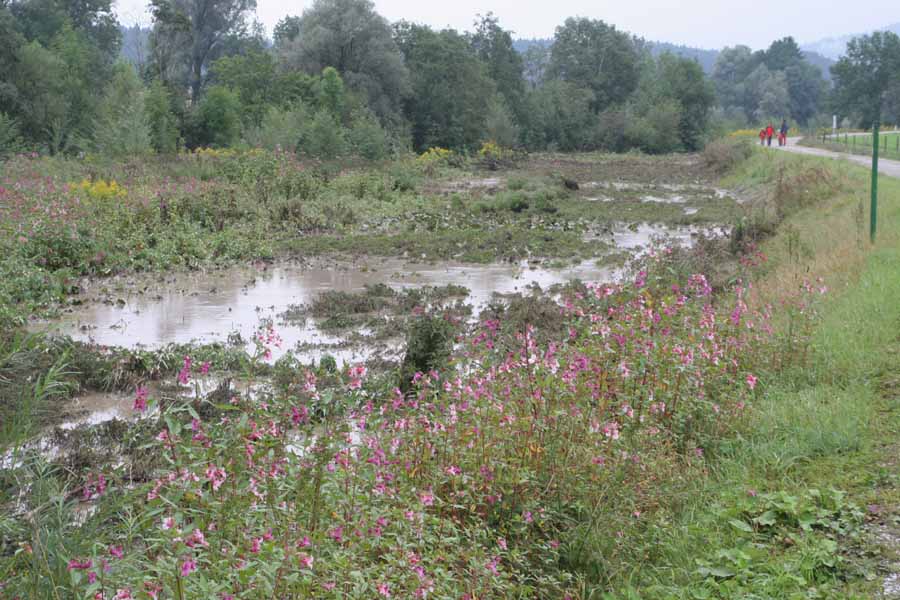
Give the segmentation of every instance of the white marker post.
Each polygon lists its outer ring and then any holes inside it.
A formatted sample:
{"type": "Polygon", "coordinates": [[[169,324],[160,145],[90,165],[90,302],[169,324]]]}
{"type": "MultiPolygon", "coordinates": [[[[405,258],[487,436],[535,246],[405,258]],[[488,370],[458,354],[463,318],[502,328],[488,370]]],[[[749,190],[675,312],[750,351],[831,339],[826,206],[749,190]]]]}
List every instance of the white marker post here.
{"type": "Polygon", "coordinates": [[[837,115],[833,115],[833,136],[836,136],[837,130],[837,115]]]}

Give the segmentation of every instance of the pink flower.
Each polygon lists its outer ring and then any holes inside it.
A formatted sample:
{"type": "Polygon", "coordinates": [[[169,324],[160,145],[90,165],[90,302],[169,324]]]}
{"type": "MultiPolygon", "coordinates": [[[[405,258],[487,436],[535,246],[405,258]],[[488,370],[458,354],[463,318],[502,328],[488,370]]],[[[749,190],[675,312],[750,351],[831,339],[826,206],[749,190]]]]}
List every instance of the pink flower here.
{"type": "Polygon", "coordinates": [[[185,559],[181,566],[181,577],[187,577],[191,573],[197,570],[196,562],[192,559],[185,559]]]}
{"type": "Polygon", "coordinates": [[[140,386],[136,389],[133,407],[135,411],[141,412],[145,411],[147,407],[148,390],[145,386],[140,386]]]}
{"type": "Polygon", "coordinates": [[[380,583],[377,587],[377,590],[380,595],[385,598],[391,598],[391,593],[388,584],[384,583],[380,583]]]}
{"type": "Polygon", "coordinates": [[[460,475],[462,471],[461,470],[458,466],[451,466],[446,469],[446,473],[451,476],[456,476],[460,475]]]}
{"type": "Polygon", "coordinates": [[[329,535],[335,542],[340,543],[343,538],[343,526],[339,526],[330,531],[329,535]]]}
{"type": "Polygon", "coordinates": [[[524,519],[526,523],[530,523],[529,524],[533,522],[533,516],[531,511],[526,511],[523,516],[524,519]]]}
{"type": "Polygon", "coordinates": [[[210,367],[210,363],[207,361],[202,363],[200,371],[202,375],[206,375],[209,373],[210,367]]]}
{"type": "Polygon", "coordinates": [[[431,493],[424,492],[420,494],[420,499],[421,503],[425,506],[431,506],[434,504],[435,496],[431,493]]]}
{"type": "Polygon", "coordinates": [[[759,379],[752,374],[748,374],[746,380],[748,386],[749,386],[750,390],[754,390],[757,384],[758,380],[759,379]]]}
{"type": "Polygon", "coordinates": [[[118,559],[122,559],[124,555],[123,550],[121,546],[110,546],[109,549],[110,555],[118,559]]]}
{"type": "Polygon", "coordinates": [[[261,546],[262,538],[257,537],[252,539],[251,546],[251,553],[259,553],[261,546]]]}
{"type": "Polygon", "coordinates": [[[303,568],[311,569],[313,567],[314,559],[313,557],[305,554],[299,554],[299,562],[303,568]]]}
{"type": "Polygon", "coordinates": [[[211,482],[213,491],[217,491],[225,481],[227,476],[225,470],[219,467],[212,465],[210,465],[206,470],[207,479],[211,482]]]}
{"type": "Polygon", "coordinates": [[[501,537],[502,538],[498,538],[497,542],[499,547],[503,550],[506,551],[508,548],[507,543],[505,539],[501,537]]]}
{"type": "Polygon", "coordinates": [[[122,589],[118,589],[116,595],[114,596],[114,600],[129,600],[133,598],[130,589],[126,588],[122,589]]]}
{"type": "Polygon", "coordinates": [[[190,382],[190,378],[192,363],[192,359],[186,355],[184,358],[183,366],[178,375],[178,380],[181,384],[185,385],[190,382]]]}
{"type": "Polygon", "coordinates": [[[68,563],[67,568],[68,571],[77,570],[83,570],[90,569],[93,564],[90,559],[80,560],[75,559],[71,559],[68,563]]]}
{"type": "Polygon", "coordinates": [[[173,517],[165,517],[162,522],[162,530],[169,530],[175,528],[175,521],[173,517]]]}
{"type": "Polygon", "coordinates": [[[210,546],[206,540],[205,541],[205,536],[201,529],[197,528],[192,531],[190,536],[185,540],[186,546],[193,548],[197,546],[206,547],[210,546]]]}

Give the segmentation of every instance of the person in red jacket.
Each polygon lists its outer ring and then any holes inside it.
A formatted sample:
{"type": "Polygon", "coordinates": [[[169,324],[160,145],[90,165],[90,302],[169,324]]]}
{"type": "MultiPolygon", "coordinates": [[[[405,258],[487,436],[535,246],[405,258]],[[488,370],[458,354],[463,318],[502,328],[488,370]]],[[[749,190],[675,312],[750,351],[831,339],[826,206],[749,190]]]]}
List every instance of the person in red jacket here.
{"type": "Polygon", "coordinates": [[[763,146],[765,146],[766,134],[766,129],[764,128],[762,129],[761,129],[759,133],[760,143],[763,146]]]}
{"type": "Polygon", "coordinates": [[[766,131],[767,145],[771,147],[772,139],[774,137],[775,131],[775,130],[772,124],[770,123],[767,128],[766,131]]]}

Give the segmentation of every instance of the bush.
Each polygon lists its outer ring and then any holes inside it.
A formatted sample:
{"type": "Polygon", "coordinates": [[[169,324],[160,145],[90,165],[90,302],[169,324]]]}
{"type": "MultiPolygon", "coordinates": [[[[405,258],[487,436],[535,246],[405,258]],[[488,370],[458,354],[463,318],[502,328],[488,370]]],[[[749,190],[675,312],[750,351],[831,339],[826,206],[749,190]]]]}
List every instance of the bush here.
{"type": "Polygon", "coordinates": [[[241,130],[241,105],[237,95],[227,88],[220,86],[213,86],[208,91],[195,112],[192,124],[192,132],[191,146],[229,147],[239,141],[241,130]]]}
{"type": "Polygon", "coordinates": [[[265,114],[259,127],[249,129],[246,136],[248,143],[257,147],[261,147],[271,150],[281,149],[287,151],[296,151],[304,134],[309,118],[309,112],[305,105],[299,102],[287,108],[271,107],[265,114]]]}
{"type": "Polygon", "coordinates": [[[380,160],[386,157],[389,151],[389,137],[376,118],[367,111],[362,111],[353,115],[351,126],[348,133],[348,140],[353,152],[369,160],[380,160]]]}
{"type": "Polygon", "coordinates": [[[21,150],[22,144],[17,121],[4,113],[0,112],[0,159],[16,153],[21,150]]]}
{"type": "Polygon", "coordinates": [[[345,129],[329,111],[323,109],[316,113],[313,119],[306,129],[304,133],[300,149],[303,153],[315,158],[328,159],[334,159],[344,154],[347,148],[346,133],[345,129]]]}
{"type": "Polygon", "coordinates": [[[749,158],[753,152],[753,145],[745,139],[735,138],[722,139],[711,142],[707,145],[702,154],[702,159],[705,165],[714,172],[719,174],[727,172],[749,158]]]}
{"type": "Polygon", "coordinates": [[[94,131],[93,146],[101,153],[110,157],[118,157],[147,154],[152,150],[150,121],[147,116],[143,85],[130,64],[120,63],[116,68],[115,74],[101,103],[100,116],[94,131]]]}
{"type": "Polygon", "coordinates": [[[172,154],[176,152],[179,138],[179,131],[177,119],[171,107],[171,95],[162,82],[158,80],[151,85],[144,98],[146,118],[149,127],[150,143],[155,151],[162,154],[172,154]]]}

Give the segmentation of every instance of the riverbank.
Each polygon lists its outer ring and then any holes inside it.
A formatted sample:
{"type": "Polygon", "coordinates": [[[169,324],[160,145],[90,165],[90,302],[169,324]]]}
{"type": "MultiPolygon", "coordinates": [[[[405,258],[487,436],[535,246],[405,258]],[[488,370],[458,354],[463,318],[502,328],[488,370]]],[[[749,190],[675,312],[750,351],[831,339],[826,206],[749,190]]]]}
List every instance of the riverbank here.
{"type": "MultiPolygon", "coordinates": [[[[877,538],[892,540],[898,483],[884,444],[896,447],[897,425],[891,346],[898,338],[896,296],[897,237],[888,232],[871,252],[860,215],[865,173],[843,164],[759,151],[721,183],[755,198],[725,245],[742,259],[712,276],[720,263],[701,251],[650,250],[628,280],[586,286],[577,282],[484,316],[468,331],[453,330],[453,312],[427,312],[411,322],[404,365],[378,374],[360,366],[264,364],[279,342],[276,332],[263,327],[254,355],[234,362],[228,372],[241,385],[221,382],[208,394],[207,378],[224,357],[190,346],[166,354],[124,353],[107,365],[110,371],[156,372],[164,387],[132,379],[130,418],[59,432],[38,447],[20,444],[4,461],[4,574],[8,589],[37,599],[54,587],[77,593],[257,598],[286,595],[326,597],[514,597],[731,598],[753,593],[763,598],[869,598],[890,574],[889,557],[877,554],[877,538]]],[[[352,320],[403,299],[381,289],[339,298],[343,306],[364,308],[329,316],[352,320]]],[[[884,230],[899,221],[896,182],[885,185],[884,230]]],[[[47,370],[63,372],[78,349],[62,349],[47,370]]]]}

